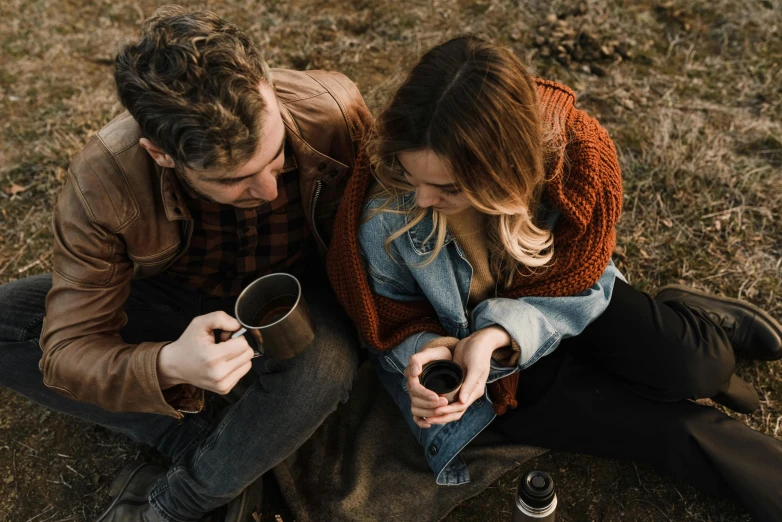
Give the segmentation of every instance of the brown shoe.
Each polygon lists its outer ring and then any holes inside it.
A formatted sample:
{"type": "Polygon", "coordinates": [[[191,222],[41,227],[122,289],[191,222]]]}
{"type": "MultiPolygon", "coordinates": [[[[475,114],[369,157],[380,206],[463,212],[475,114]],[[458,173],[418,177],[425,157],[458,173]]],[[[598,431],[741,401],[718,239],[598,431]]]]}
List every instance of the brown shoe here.
{"type": "Polygon", "coordinates": [[[135,462],[126,466],[112,483],[109,493],[113,500],[104,513],[95,522],[164,522],[150,504],[148,500],[148,496],[155,482],[167,472],[164,468],[141,462],[135,462]]]}

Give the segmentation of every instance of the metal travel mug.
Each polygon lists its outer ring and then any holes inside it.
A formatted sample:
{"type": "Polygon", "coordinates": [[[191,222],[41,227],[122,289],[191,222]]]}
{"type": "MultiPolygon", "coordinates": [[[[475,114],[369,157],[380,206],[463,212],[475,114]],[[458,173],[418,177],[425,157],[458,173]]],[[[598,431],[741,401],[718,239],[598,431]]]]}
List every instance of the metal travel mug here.
{"type": "Polygon", "coordinates": [[[512,518],[512,522],[555,522],[557,499],[554,489],[553,479],[548,473],[541,471],[532,471],[521,477],[515,500],[515,507],[512,518]]]}
{"type": "Polygon", "coordinates": [[[246,287],[237,299],[235,306],[235,317],[243,327],[232,334],[231,339],[244,335],[255,352],[255,357],[265,354],[274,359],[290,359],[302,352],[312,343],[315,335],[315,325],[308,307],[302,295],[301,285],[295,276],[285,273],[274,273],[259,278],[246,287]]]}
{"type": "Polygon", "coordinates": [[[455,402],[463,381],[464,373],[460,365],[450,360],[436,360],[425,364],[419,377],[419,381],[424,387],[433,391],[439,395],[444,397],[448,400],[448,404],[455,402]]]}

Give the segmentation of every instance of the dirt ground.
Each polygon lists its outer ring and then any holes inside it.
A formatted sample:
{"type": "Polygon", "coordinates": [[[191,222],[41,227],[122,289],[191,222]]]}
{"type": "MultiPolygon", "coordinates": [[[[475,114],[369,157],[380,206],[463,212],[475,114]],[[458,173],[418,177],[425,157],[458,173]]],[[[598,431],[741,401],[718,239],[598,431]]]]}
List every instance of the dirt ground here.
{"type": "MultiPolygon", "coordinates": [[[[457,33],[474,32],[488,36],[516,50],[536,74],[566,83],[578,93],[579,104],[600,119],[616,141],[625,179],[625,203],[614,259],[633,284],[649,293],[672,281],[748,300],[782,318],[782,116],[782,4],[779,0],[575,1],[467,0],[266,0],[207,1],[208,6],[247,29],[263,46],[273,67],[337,69],[355,80],[371,108],[376,111],[399,76],[422,51],[457,33]]],[[[145,0],[2,0],[0,10],[0,283],[51,270],[50,212],[70,158],[92,134],[121,110],[112,85],[113,57],[120,44],[136,37],[139,24],[159,4],[145,0]]],[[[105,504],[107,488],[116,472],[131,459],[161,459],[156,454],[103,429],[44,410],[5,389],[0,389],[0,519],[4,522],[56,522],[92,520],[105,504]]],[[[552,472],[560,493],[559,521],[749,521],[741,507],[666,478],[647,467],[563,453],[549,453],[522,466],[523,470],[538,468],[552,472]]],[[[739,373],[758,387],[762,406],[755,414],[736,416],[752,427],[776,438],[782,437],[782,363],[741,363],[739,373]]],[[[508,520],[517,472],[512,472],[450,514],[447,521],[508,520]]],[[[293,520],[271,489],[263,520],[293,520]]]]}

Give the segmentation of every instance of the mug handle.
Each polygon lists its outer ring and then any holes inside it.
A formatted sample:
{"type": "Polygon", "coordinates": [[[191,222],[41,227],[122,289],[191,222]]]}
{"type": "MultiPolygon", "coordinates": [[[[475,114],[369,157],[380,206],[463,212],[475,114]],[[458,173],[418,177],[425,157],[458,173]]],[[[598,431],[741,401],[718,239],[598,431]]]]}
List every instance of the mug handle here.
{"type": "Polygon", "coordinates": [[[263,344],[259,342],[250,335],[245,335],[249,333],[249,332],[246,328],[242,327],[241,329],[231,334],[230,339],[237,338],[244,335],[247,339],[248,343],[253,350],[254,353],[253,358],[261,357],[264,353],[263,344]]]}

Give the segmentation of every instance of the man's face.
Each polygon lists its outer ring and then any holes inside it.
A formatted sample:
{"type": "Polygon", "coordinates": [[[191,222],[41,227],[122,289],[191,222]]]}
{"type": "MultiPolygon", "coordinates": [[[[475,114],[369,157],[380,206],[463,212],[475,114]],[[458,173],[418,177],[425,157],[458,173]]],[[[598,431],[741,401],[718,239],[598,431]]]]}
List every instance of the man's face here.
{"type": "Polygon", "coordinates": [[[255,153],[246,163],[232,170],[209,169],[200,170],[177,168],[178,175],[196,192],[208,200],[243,208],[255,208],[265,202],[274,200],[278,194],[277,177],[284,165],[285,126],[282,119],[274,90],[264,83],[259,88],[266,102],[266,108],[262,134],[255,153]]]}

